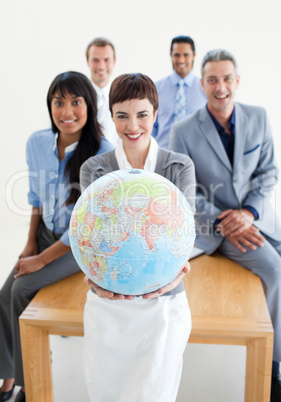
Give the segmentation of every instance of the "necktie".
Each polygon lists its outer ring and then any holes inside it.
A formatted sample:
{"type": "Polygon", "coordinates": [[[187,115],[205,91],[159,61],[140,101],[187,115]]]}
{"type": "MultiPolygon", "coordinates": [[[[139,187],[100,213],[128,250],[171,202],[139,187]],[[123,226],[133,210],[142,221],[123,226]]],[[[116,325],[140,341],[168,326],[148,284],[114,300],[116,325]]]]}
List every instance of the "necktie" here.
{"type": "Polygon", "coordinates": [[[98,118],[99,124],[103,125],[103,124],[105,120],[105,109],[107,105],[107,100],[105,94],[101,90],[100,93],[98,97],[98,118]]]}
{"type": "Polygon", "coordinates": [[[184,80],[180,80],[180,81],[178,84],[179,88],[177,94],[176,94],[174,110],[174,122],[177,122],[182,120],[186,115],[186,99],[184,87],[184,80]]]}

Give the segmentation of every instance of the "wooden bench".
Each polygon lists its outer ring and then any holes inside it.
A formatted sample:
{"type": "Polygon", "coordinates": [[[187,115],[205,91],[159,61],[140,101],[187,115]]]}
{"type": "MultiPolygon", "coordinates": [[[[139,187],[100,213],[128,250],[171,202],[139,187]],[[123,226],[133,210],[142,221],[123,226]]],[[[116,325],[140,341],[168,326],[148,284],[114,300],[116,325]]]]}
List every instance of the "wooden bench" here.
{"type": "MultiPolygon", "coordinates": [[[[240,345],[246,345],[247,349],[245,389],[245,402],[270,402],[271,370],[273,346],[273,330],[262,286],[260,279],[250,272],[222,256],[216,254],[212,257],[204,255],[191,260],[191,271],[184,279],[187,294],[192,314],[193,325],[189,343],[240,345]]],[[[49,340],[49,334],[54,334],[70,336],[83,336],[83,309],[88,288],[83,281],[84,276],[82,272],[42,289],[38,293],[20,317],[20,325],[23,361],[27,402],[54,402],[49,340]]]]}

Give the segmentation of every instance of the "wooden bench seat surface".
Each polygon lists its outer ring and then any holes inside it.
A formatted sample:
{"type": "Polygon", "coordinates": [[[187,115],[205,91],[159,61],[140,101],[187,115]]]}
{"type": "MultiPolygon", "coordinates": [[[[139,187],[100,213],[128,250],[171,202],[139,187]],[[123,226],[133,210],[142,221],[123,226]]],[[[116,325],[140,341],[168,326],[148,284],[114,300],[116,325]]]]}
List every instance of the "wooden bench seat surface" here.
{"type": "MultiPolygon", "coordinates": [[[[202,330],[202,326],[208,328],[207,322],[209,318],[209,329],[214,328],[214,323],[221,330],[227,327],[235,329],[240,322],[241,329],[246,329],[272,331],[270,319],[260,279],[242,267],[220,255],[216,254],[212,257],[204,255],[198,257],[191,261],[191,272],[185,276],[184,283],[193,319],[193,331],[196,323],[202,330]],[[201,318],[205,320],[203,324],[201,318]]],[[[49,325],[52,318],[55,325],[59,320],[62,326],[64,321],[71,322],[72,316],[76,327],[79,323],[83,326],[83,309],[86,299],[86,294],[89,288],[83,281],[84,274],[80,272],[44,288],[39,291],[21,317],[25,319],[42,321],[42,325],[49,325]]]]}
{"type": "Polygon", "coordinates": [[[193,316],[218,317],[231,317],[251,319],[260,319],[269,320],[269,315],[264,294],[260,279],[249,271],[243,268],[234,262],[220,255],[216,254],[215,256],[210,256],[204,255],[191,261],[191,270],[184,280],[186,291],[192,313],[193,316]]]}
{"type": "MultiPolygon", "coordinates": [[[[273,331],[261,282],[259,278],[233,262],[220,255],[210,256],[202,255],[191,261],[191,272],[183,279],[192,315],[192,329],[189,342],[193,343],[243,345],[247,346],[247,354],[245,388],[245,402],[269,402],[270,396],[271,371],[273,343],[273,331]]],[[[49,340],[49,334],[70,335],[83,336],[83,310],[89,288],[84,282],[84,274],[80,272],[40,290],[20,317],[21,335],[27,402],[54,402],[53,395],[49,340]]]]}

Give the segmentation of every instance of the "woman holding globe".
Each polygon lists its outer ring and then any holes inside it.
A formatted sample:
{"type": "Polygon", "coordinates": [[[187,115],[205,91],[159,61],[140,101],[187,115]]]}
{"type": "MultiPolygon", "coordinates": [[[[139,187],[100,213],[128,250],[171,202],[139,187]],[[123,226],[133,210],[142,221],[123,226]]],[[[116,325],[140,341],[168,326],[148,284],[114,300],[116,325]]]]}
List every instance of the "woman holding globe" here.
{"type": "Polygon", "coordinates": [[[114,148],[103,136],[97,120],[97,110],[96,95],[92,85],[86,76],[77,72],[67,72],[58,75],[51,84],[47,97],[47,102],[52,128],[33,133],[27,141],[27,161],[29,169],[29,186],[28,201],[33,206],[27,243],[11,273],[0,292],[0,378],[4,379],[0,394],[0,402],[6,401],[11,398],[15,384],[22,387],[16,398],[16,402],[25,401],[24,383],[21,354],[19,326],[18,318],[39,289],[77,272],[79,268],[70,250],[68,234],[68,229],[71,212],[76,201],[80,195],[79,180],[79,172],[81,164],[92,155],[109,151],[114,148]]]}
{"type": "MultiPolygon", "coordinates": [[[[182,281],[183,276],[188,272],[189,263],[172,282],[156,291],[139,296],[117,294],[101,288],[87,278],[86,282],[93,286],[88,293],[84,316],[84,366],[88,391],[91,401],[146,402],[172,402],[176,400],[182,369],[182,357],[191,329],[191,317],[182,281]]],[[[80,182],[83,190],[101,176],[119,169],[143,169],[160,174],[175,184],[183,192],[193,209],[195,197],[195,175],[193,163],[189,157],[159,148],[156,142],[150,135],[156,118],[158,106],[158,95],[154,84],[147,76],[140,74],[124,74],[115,79],[112,84],[109,97],[110,108],[117,132],[121,140],[114,151],[98,156],[92,157],[82,165],[80,173],[80,182]]]]}

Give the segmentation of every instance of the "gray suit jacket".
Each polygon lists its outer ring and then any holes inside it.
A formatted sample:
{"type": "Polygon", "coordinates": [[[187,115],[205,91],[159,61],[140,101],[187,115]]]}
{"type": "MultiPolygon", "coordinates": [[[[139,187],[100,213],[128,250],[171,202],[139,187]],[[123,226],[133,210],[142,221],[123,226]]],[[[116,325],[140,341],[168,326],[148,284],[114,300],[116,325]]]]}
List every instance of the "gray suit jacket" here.
{"type": "MultiPolygon", "coordinates": [[[[163,176],[169,180],[179,188],[185,196],[189,203],[193,212],[195,208],[195,173],[193,161],[188,156],[176,153],[159,148],[158,151],[156,167],[154,172],[163,176]]],[[[115,155],[115,150],[101,155],[93,156],[83,163],[80,170],[80,183],[82,191],[98,178],[108,173],[115,171],[119,169],[115,155]]]]}
{"type": "Polygon", "coordinates": [[[274,151],[271,131],[266,113],[263,108],[235,103],[235,132],[233,168],[231,165],[213,121],[205,107],[201,109],[189,118],[177,124],[172,127],[170,149],[189,155],[195,164],[197,184],[196,199],[196,218],[198,234],[196,241],[196,245],[211,254],[219,245],[223,239],[222,235],[214,234],[213,225],[218,215],[226,209],[239,209],[247,205],[254,207],[258,211],[259,219],[254,223],[263,233],[276,240],[281,241],[281,227],[276,218],[275,212],[269,200],[278,176],[278,170],[274,158],[274,151]]]}

